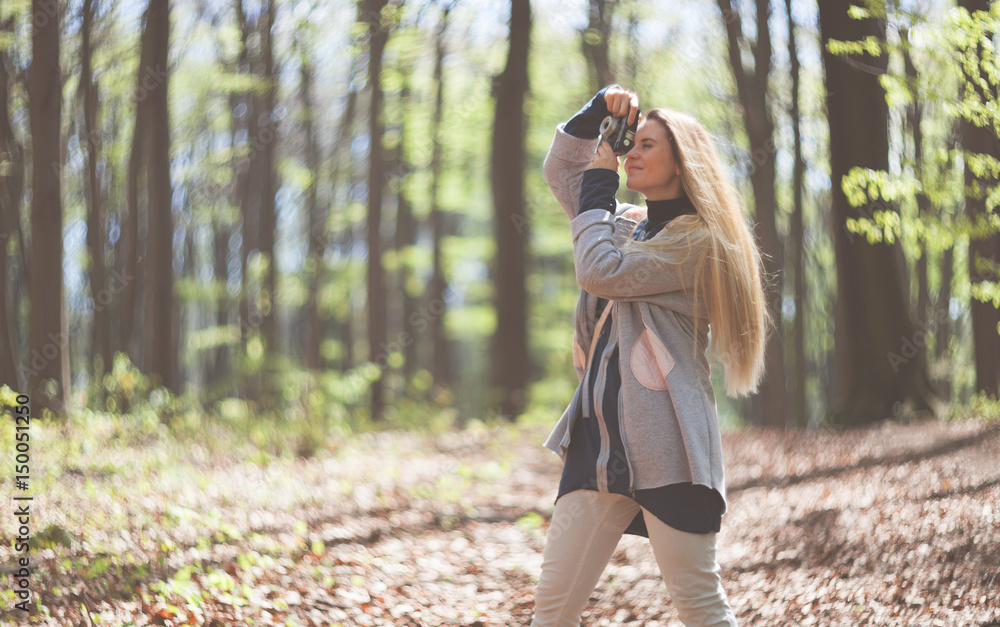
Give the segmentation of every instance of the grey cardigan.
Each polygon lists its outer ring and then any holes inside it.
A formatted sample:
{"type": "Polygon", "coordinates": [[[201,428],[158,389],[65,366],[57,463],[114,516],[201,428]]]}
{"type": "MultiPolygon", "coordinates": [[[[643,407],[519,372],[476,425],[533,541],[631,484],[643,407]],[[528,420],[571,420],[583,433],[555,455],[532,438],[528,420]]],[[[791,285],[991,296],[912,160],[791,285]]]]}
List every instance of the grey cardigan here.
{"type": "MultiPolygon", "coordinates": [[[[710,364],[705,355],[708,344],[708,326],[703,302],[698,309],[702,318],[695,338],[693,286],[694,264],[641,251],[620,249],[635,223],[627,218],[642,215],[645,209],[619,203],[613,216],[605,210],[589,210],[578,214],[581,179],[595,152],[598,140],[576,138],[564,132],[560,124],[544,162],[543,173],[552,192],[570,219],[576,277],[581,289],[574,320],[573,359],[580,383],[573,398],[544,444],[565,459],[575,416],[594,419],[595,409],[591,391],[587,389],[587,357],[598,316],[598,297],[613,301],[612,312],[605,324],[611,324],[609,340],[597,364],[608,361],[617,344],[622,385],[619,410],[622,434],[633,481],[632,489],[646,489],[689,481],[716,489],[725,498],[724,468],[715,398],[710,378],[710,364]]],[[[600,368],[595,388],[602,390],[604,368],[600,368]]],[[[652,238],[669,236],[669,226],[652,238]]]]}

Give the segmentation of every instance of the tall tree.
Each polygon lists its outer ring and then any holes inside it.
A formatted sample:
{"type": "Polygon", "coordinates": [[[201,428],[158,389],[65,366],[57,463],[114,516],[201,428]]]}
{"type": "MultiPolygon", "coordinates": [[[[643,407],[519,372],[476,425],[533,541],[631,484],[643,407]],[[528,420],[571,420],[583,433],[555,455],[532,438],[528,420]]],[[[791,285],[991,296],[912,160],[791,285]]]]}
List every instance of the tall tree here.
{"type": "MultiPolygon", "coordinates": [[[[254,305],[254,287],[250,271],[250,259],[257,247],[260,197],[259,184],[259,139],[261,135],[255,106],[256,102],[249,91],[241,92],[234,111],[234,118],[238,118],[239,130],[235,131],[237,135],[246,130],[246,155],[242,150],[236,164],[235,182],[237,201],[241,217],[241,239],[242,245],[240,253],[241,280],[240,301],[240,347],[245,355],[251,334],[259,328],[261,317],[254,305]]],[[[240,37],[238,52],[238,72],[252,77],[254,64],[250,56],[250,43],[253,26],[250,22],[242,0],[233,0],[240,37]]],[[[247,385],[246,394],[253,394],[258,386],[247,385]]]]}
{"type": "Polygon", "coordinates": [[[441,312],[432,316],[430,322],[432,352],[430,372],[435,385],[430,391],[432,396],[451,385],[449,352],[444,323],[447,306],[446,298],[447,282],[443,266],[444,215],[440,205],[440,185],[443,168],[443,154],[442,127],[445,88],[444,73],[444,59],[446,52],[446,35],[452,3],[444,4],[435,39],[434,75],[435,97],[432,124],[432,143],[429,223],[431,227],[433,254],[431,279],[428,288],[428,300],[432,310],[441,312]]]}
{"type": "Polygon", "coordinates": [[[110,304],[113,293],[106,281],[105,248],[106,240],[102,188],[98,175],[98,163],[101,146],[101,135],[98,119],[98,86],[94,77],[92,67],[93,51],[92,36],[94,19],[97,8],[97,0],[84,0],[82,8],[81,35],[80,79],[78,97],[82,104],[84,141],[80,143],[86,147],[86,170],[84,180],[84,190],[87,203],[87,245],[89,256],[89,274],[93,311],[93,357],[89,364],[98,364],[102,374],[110,371],[112,359],[110,304]]]}
{"type": "Polygon", "coordinates": [[[396,289],[400,296],[399,318],[400,338],[402,338],[403,358],[402,374],[404,381],[410,381],[418,366],[418,343],[413,331],[411,320],[417,313],[417,297],[412,293],[413,272],[410,252],[416,242],[418,226],[408,194],[406,180],[410,165],[407,160],[407,125],[405,121],[405,112],[411,106],[409,76],[413,72],[412,61],[401,61],[398,69],[402,82],[398,96],[399,127],[397,144],[391,152],[390,160],[392,175],[395,179],[396,205],[396,222],[394,246],[398,261],[397,266],[396,289]]]}
{"type": "Polygon", "coordinates": [[[738,0],[718,0],[728,39],[729,62],[734,75],[750,149],[751,161],[751,182],[753,191],[757,236],[764,254],[764,268],[771,282],[767,296],[772,318],[777,322],[776,333],[768,339],[765,355],[766,378],[752,403],[752,423],[784,427],[788,424],[784,349],[781,308],[783,293],[783,246],[778,236],[776,222],[777,204],[775,191],[776,153],[773,136],[774,127],[768,100],[768,80],[770,75],[772,50],[769,30],[770,0],[756,0],[756,39],[751,42],[746,38],[738,0]],[[754,59],[751,68],[744,64],[744,50],[754,59]]]}
{"type": "Polygon", "coordinates": [[[584,55],[587,60],[590,74],[591,93],[598,91],[602,87],[616,82],[614,73],[611,69],[609,58],[609,47],[613,14],[616,6],[616,0],[589,0],[588,26],[582,33],[582,47],[584,55]]]}
{"type": "Polygon", "coordinates": [[[32,139],[31,253],[29,287],[31,312],[29,340],[29,393],[39,408],[47,408],[59,413],[65,412],[69,380],[69,340],[63,277],[63,237],[60,137],[63,81],[60,66],[60,18],[44,0],[33,0],[32,59],[29,78],[30,122],[32,139]],[[54,381],[54,387],[42,384],[47,381],[54,381]]]}
{"type": "MultiPolygon", "coordinates": [[[[354,137],[354,124],[358,101],[358,90],[351,87],[353,80],[348,83],[348,91],[330,161],[331,166],[329,199],[331,203],[335,203],[340,189],[346,189],[344,206],[349,204],[354,190],[353,167],[343,168],[344,156],[354,137]]],[[[341,309],[342,319],[338,319],[333,311],[326,327],[331,329],[331,335],[336,335],[342,347],[341,357],[338,364],[340,370],[347,371],[355,366],[353,325],[354,314],[351,300],[347,298],[341,309]]],[[[353,243],[353,228],[349,225],[342,225],[333,241],[334,247],[342,251],[349,250],[353,243]]],[[[318,291],[319,287],[318,281],[313,288],[318,291]]],[[[355,77],[352,70],[351,77],[355,77]]]]}
{"type": "Polygon", "coordinates": [[[276,265],[274,256],[275,248],[276,215],[275,194],[278,188],[274,160],[277,131],[277,121],[274,114],[277,87],[273,43],[273,34],[276,10],[276,0],[266,0],[266,8],[262,8],[261,15],[258,21],[261,46],[260,70],[265,84],[259,101],[255,103],[254,112],[259,120],[266,120],[266,133],[262,132],[260,139],[260,156],[259,235],[258,246],[265,264],[265,271],[261,292],[261,331],[266,349],[270,355],[277,349],[276,301],[276,265]]]}
{"type": "Polygon", "coordinates": [[[156,76],[156,80],[144,83],[145,99],[149,102],[145,148],[148,233],[146,240],[145,303],[145,327],[143,353],[144,370],[162,385],[175,392],[180,392],[177,360],[179,331],[177,306],[174,294],[173,249],[172,186],[170,176],[170,136],[168,100],[169,0],[150,0],[147,10],[142,45],[150,50],[149,60],[151,65],[144,70],[156,76]]]}
{"type": "Polygon", "coordinates": [[[322,339],[322,327],[319,314],[318,297],[323,275],[324,257],[328,237],[327,220],[328,210],[326,205],[318,200],[320,161],[319,148],[314,125],[313,87],[314,71],[306,51],[300,53],[300,95],[302,110],[302,130],[305,142],[305,165],[311,174],[306,193],[307,235],[307,272],[309,289],[304,309],[304,333],[302,337],[302,352],[304,365],[310,369],[319,369],[321,365],[320,347],[322,339]]]}
{"type": "Polygon", "coordinates": [[[524,195],[525,140],[526,126],[524,103],[529,88],[528,65],[531,22],[530,0],[511,0],[511,15],[509,25],[509,50],[505,69],[494,82],[496,103],[491,151],[491,179],[495,213],[494,224],[497,246],[492,272],[496,286],[494,308],[497,313],[497,324],[492,347],[493,362],[492,377],[494,387],[499,395],[498,411],[504,416],[513,419],[521,413],[527,402],[526,393],[530,359],[527,341],[527,293],[525,284],[529,234],[524,195]]]}
{"type": "MultiPolygon", "coordinates": [[[[19,344],[19,336],[11,289],[11,266],[7,260],[18,224],[24,183],[24,151],[13,130],[10,108],[10,90],[14,75],[12,59],[4,47],[0,47],[0,335],[0,381],[20,391],[25,389],[24,377],[16,356],[19,344]]],[[[0,36],[13,36],[14,28],[13,16],[0,20],[0,36]]]]}
{"type": "Polygon", "coordinates": [[[139,318],[142,294],[139,288],[143,281],[142,277],[146,264],[140,265],[139,217],[142,181],[149,123],[150,102],[144,80],[154,87],[156,79],[152,46],[146,43],[147,37],[143,35],[140,50],[139,68],[136,75],[135,108],[130,157],[128,165],[126,199],[127,212],[122,219],[122,232],[118,262],[124,280],[119,300],[120,333],[119,338],[120,345],[134,364],[141,364],[142,333],[136,322],[139,318]]]}
{"type": "Polygon", "coordinates": [[[800,89],[800,65],[796,40],[796,25],[792,10],[792,0],[785,0],[788,29],[788,52],[790,61],[791,87],[790,115],[793,132],[793,206],[789,238],[789,244],[792,250],[791,268],[794,276],[795,315],[792,340],[794,355],[790,370],[791,374],[790,395],[790,422],[798,427],[806,425],[809,419],[806,401],[805,387],[807,367],[805,355],[805,313],[807,309],[808,294],[806,288],[804,256],[804,228],[803,185],[805,165],[802,155],[801,118],[799,93],[800,89]]]}
{"type": "MultiPolygon", "coordinates": [[[[996,172],[977,172],[973,164],[976,154],[1000,160],[1000,138],[987,122],[964,115],[960,123],[962,143],[965,156],[965,210],[972,224],[984,221],[990,210],[987,206],[986,197],[987,190],[998,184],[996,172]]],[[[976,372],[976,390],[997,397],[1000,383],[1000,311],[991,302],[983,302],[973,296],[970,301],[976,372]]],[[[963,64],[965,100],[978,103],[996,103],[998,94],[996,82],[991,84],[988,69],[991,49],[997,33],[988,33],[986,38],[978,38],[972,46],[962,51],[967,59],[963,64]]],[[[986,281],[993,282],[1000,280],[1000,234],[990,233],[985,235],[975,234],[970,238],[968,253],[968,269],[970,281],[973,285],[986,281]]],[[[959,0],[958,5],[971,13],[989,11],[991,3],[987,0],[959,0]]],[[[996,214],[1000,212],[995,206],[992,211],[996,214]]]]}
{"type": "MultiPolygon", "coordinates": [[[[385,270],[382,261],[381,222],[383,197],[386,177],[382,142],[385,126],[382,118],[383,102],[383,91],[381,80],[383,54],[388,38],[388,24],[383,21],[383,10],[387,4],[387,0],[364,0],[360,6],[361,11],[360,22],[367,24],[369,37],[368,86],[370,92],[369,125],[368,211],[366,240],[368,257],[367,270],[367,307],[369,359],[382,367],[388,356],[383,354],[387,343],[386,286],[385,270]]],[[[371,385],[370,414],[373,420],[382,420],[384,411],[383,378],[381,373],[371,385]]]]}
{"type": "Polygon", "coordinates": [[[886,53],[849,58],[831,53],[829,41],[858,41],[870,36],[884,42],[886,22],[875,18],[853,19],[848,13],[851,0],[838,0],[818,4],[826,79],[832,179],[832,217],[837,274],[837,300],[835,308],[836,386],[829,417],[835,425],[865,425],[891,416],[896,403],[910,403],[917,410],[932,409],[925,354],[913,347],[915,329],[903,286],[902,250],[899,242],[869,244],[865,238],[853,236],[847,229],[847,219],[871,216],[880,210],[896,210],[889,204],[870,202],[860,208],[850,205],[841,182],[854,167],[888,170],[888,108],[879,78],[887,69],[886,53]]]}

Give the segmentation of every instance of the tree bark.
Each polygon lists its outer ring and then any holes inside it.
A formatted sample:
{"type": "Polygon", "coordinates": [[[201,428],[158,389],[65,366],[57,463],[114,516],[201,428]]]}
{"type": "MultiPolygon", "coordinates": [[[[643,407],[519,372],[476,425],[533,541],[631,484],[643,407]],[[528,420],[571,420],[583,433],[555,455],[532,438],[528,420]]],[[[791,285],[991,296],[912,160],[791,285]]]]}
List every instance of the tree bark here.
{"type": "MultiPolygon", "coordinates": [[[[341,179],[344,153],[347,153],[354,136],[354,124],[358,100],[358,91],[350,87],[349,83],[347,98],[341,118],[337,135],[331,154],[330,195],[331,206],[337,205],[337,194],[339,189],[346,188],[344,207],[351,202],[354,184],[353,176],[354,168],[349,166],[343,185],[341,179]]],[[[347,298],[341,311],[345,313],[343,320],[338,320],[334,310],[326,324],[321,324],[320,328],[329,329],[331,335],[337,336],[342,348],[338,365],[341,371],[346,372],[354,367],[353,307],[350,299],[347,298]]],[[[346,255],[353,242],[353,227],[348,224],[337,233],[332,245],[346,255]]],[[[332,235],[324,231],[324,238],[332,235]]],[[[350,78],[354,78],[353,71],[350,78]]]]}
{"type": "Polygon", "coordinates": [[[776,151],[773,138],[773,123],[767,97],[772,52],[768,25],[770,13],[769,0],[756,0],[756,41],[751,44],[745,39],[738,1],[718,0],[727,34],[729,57],[743,111],[744,122],[750,145],[751,165],[751,183],[753,189],[757,236],[764,254],[764,269],[771,282],[767,294],[768,307],[776,324],[776,331],[768,340],[765,353],[766,377],[758,394],[753,397],[751,421],[756,424],[783,427],[788,425],[786,381],[784,357],[784,335],[782,322],[783,270],[784,256],[782,243],[779,239],[776,224],[775,163],[776,151]],[[742,58],[742,47],[750,48],[754,61],[753,68],[745,68],[742,58]]]}
{"type": "Polygon", "coordinates": [[[147,264],[140,265],[140,243],[139,236],[140,192],[146,168],[149,125],[149,94],[143,83],[149,76],[154,79],[149,85],[155,85],[153,54],[152,46],[146,44],[144,35],[141,42],[139,68],[136,75],[135,102],[135,116],[131,149],[128,167],[126,196],[127,212],[123,220],[119,263],[123,280],[119,303],[120,331],[119,343],[134,365],[142,365],[143,333],[138,329],[137,321],[140,317],[142,292],[140,288],[146,281],[144,275],[147,264]]]}
{"type": "Polygon", "coordinates": [[[398,143],[391,160],[393,175],[396,179],[396,193],[397,205],[395,239],[394,246],[398,256],[398,271],[396,279],[397,288],[401,301],[400,324],[400,338],[403,345],[403,359],[402,375],[406,383],[410,382],[417,369],[418,359],[419,336],[411,321],[417,312],[417,298],[411,294],[409,288],[413,275],[409,252],[415,244],[417,235],[417,223],[413,213],[413,209],[406,192],[406,176],[410,166],[406,159],[406,126],[403,113],[407,110],[410,99],[409,77],[413,70],[412,66],[399,68],[403,80],[399,94],[400,129],[398,143]]]}
{"type": "Polygon", "coordinates": [[[145,333],[143,355],[144,369],[152,378],[175,393],[179,393],[177,305],[174,295],[173,248],[172,187],[170,177],[170,137],[168,100],[169,0],[150,0],[143,36],[143,47],[149,46],[151,66],[139,69],[142,75],[155,76],[156,81],[143,81],[144,95],[149,104],[146,184],[148,199],[147,271],[145,279],[145,333]]]}
{"type": "Polygon", "coordinates": [[[31,316],[29,339],[29,393],[39,409],[49,409],[58,414],[65,414],[69,381],[69,340],[63,277],[63,233],[61,191],[62,161],[60,151],[60,137],[63,82],[60,67],[60,18],[48,11],[48,4],[40,0],[32,0],[32,15],[37,16],[33,23],[31,69],[29,79],[30,120],[32,144],[31,270],[29,281],[31,316]],[[51,380],[55,387],[42,384],[51,380]]]}
{"type": "MultiPolygon", "coordinates": [[[[976,390],[996,398],[1000,384],[1000,311],[990,303],[985,303],[972,296],[970,302],[976,373],[976,390]]],[[[1000,158],[1000,139],[989,126],[979,126],[964,117],[960,123],[962,142],[965,155],[965,207],[968,218],[974,224],[985,219],[989,211],[986,205],[986,190],[998,184],[996,177],[980,178],[970,169],[968,155],[979,154],[1000,158]]],[[[1000,265],[1000,234],[992,233],[984,237],[970,237],[967,266],[971,285],[986,281],[997,282],[1000,265]]],[[[965,80],[969,90],[964,97],[984,102],[996,101],[997,93],[987,93],[977,85],[986,79],[985,70],[981,69],[982,75],[966,75],[965,80]]],[[[971,12],[990,10],[990,0],[959,0],[958,5],[971,12]]],[[[977,58],[974,67],[981,68],[984,42],[980,41],[976,49],[964,52],[977,58]]]]}
{"type": "Polygon", "coordinates": [[[792,82],[790,115],[793,132],[793,208],[789,238],[792,255],[791,267],[794,274],[795,316],[793,327],[793,358],[791,366],[790,403],[789,423],[800,428],[810,423],[805,392],[807,367],[805,355],[805,318],[808,300],[803,253],[805,243],[804,232],[803,184],[805,165],[802,155],[799,94],[800,88],[800,66],[796,41],[796,26],[792,11],[792,0],[784,0],[788,23],[788,49],[792,82]]]}
{"type": "Polygon", "coordinates": [[[79,98],[82,102],[84,135],[86,148],[86,170],[84,190],[88,207],[87,216],[87,246],[90,260],[89,275],[93,308],[93,354],[90,364],[98,364],[100,374],[109,372],[112,361],[110,306],[114,292],[107,283],[105,259],[105,243],[107,239],[104,227],[104,214],[101,187],[97,172],[97,164],[101,147],[101,133],[97,118],[98,114],[98,87],[94,79],[92,69],[93,46],[91,40],[96,0],[84,0],[82,10],[81,39],[81,66],[79,98]]]}
{"type": "MultiPolygon", "coordinates": [[[[13,77],[13,66],[11,58],[5,49],[0,49],[0,160],[4,165],[4,174],[0,176],[0,335],[0,384],[6,384],[18,391],[26,390],[24,376],[17,358],[20,337],[15,310],[11,282],[12,268],[8,261],[8,256],[15,233],[15,227],[19,217],[24,184],[24,150],[14,134],[10,112],[9,90],[13,77]]],[[[14,28],[13,17],[0,21],[0,34],[13,36],[14,28]]]]}
{"type": "Polygon", "coordinates": [[[276,297],[276,265],[274,256],[275,246],[276,217],[275,194],[277,190],[277,179],[274,162],[275,146],[277,138],[277,120],[273,117],[277,88],[273,46],[273,31],[275,18],[276,0],[267,0],[266,9],[262,11],[259,27],[262,73],[266,86],[263,96],[255,109],[258,119],[267,118],[267,122],[261,132],[260,139],[260,212],[259,249],[266,266],[261,292],[261,328],[266,354],[271,355],[277,350],[276,297]]]}
{"type": "Polygon", "coordinates": [[[888,109],[879,78],[887,69],[887,56],[840,57],[830,54],[825,45],[832,39],[852,42],[872,35],[884,42],[886,23],[873,19],[856,20],[848,17],[849,0],[819,4],[827,94],[827,106],[830,134],[833,227],[838,289],[835,309],[836,393],[830,408],[830,422],[840,425],[866,425],[898,414],[900,408],[908,404],[916,411],[933,409],[934,398],[929,388],[925,354],[916,347],[917,339],[903,285],[902,254],[899,242],[871,244],[846,230],[848,218],[872,217],[879,210],[896,210],[895,206],[871,202],[860,208],[851,207],[840,183],[853,166],[888,171],[888,109]]]}
{"type": "Polygon", "coordinates": [[[443,68],[446,51],[445,36],[447,30],[451,4],[444,5],[438,30],[436,34],[434,76],[436,88],[432,127],[432,145],[430,199],[431,204],[429,220],[431,228],[433,253],[432,274],[428,291],[432,353],[431,370],[433,385],[428,394],[433,399],[451,385],[449,350],[444,324],[447,308],[446,294],[447,282],[443,266],[444,215],[440,205],[440,184],[443,167],[443,149],[441,133],[444,105],[444,77],[443,68]]]}
{"type": "MultiPolygon", "coordinates": [[[[241,217],[241,233],[242,245],[240,253],[241,278],[240,297],[240,349],[243,356],[247,355],[250,336],[259,331],[262,316],[255,304],[255,283],[250,275],[250,259],[257,247],[261,198],[259,168],[260,160],[258,148],[260,133],[255,100],[248,91],[240,95],[237,106],[242,105],[243,118],[247,136],[248,156],[239,158],[235,177],[236,191],[241,217]]],[[[233,0],[240,37],[238,60],[239,72],[254,76],[254,64],[249,52],[249,42],[253,26],[249,23],[242,0],[233,0]]],[[[254,397],[260,385],[243,382],[243,393],[248,397],[254,397]]]]}
{"type": "Polygon", "coordinates": [[[315,133],[312,89],[313,81],[313,68],[304,52],[300,60],[300,92],[306,168],[313,174],[306,192],[307,232],[307,265],[309,290],[304,309],[304,333],[302,337],[302,348],[303,362],[306,368],[316,370],[321,368],[321,356],[322,328],[318,307],[318,298],[324,267],[324,253],[328,239],[327,220],[327,205],[319,202],[317,193],[320,169],[319,149],[315,133]]]}
{"type": "MultiPolygon", "coordinates": [[[[361,21],[367,24],[369,37],[368,85],[370,91],[369,128],[368,211],[366,240],[368,253],[367,274],[367,305],[369,360],[384,369],[388,356],[385,351],[387,341],[386,282],[382,256],[381,228],[382,204],[385,182],[385,170],[382,140],[384,133],[384,123],[382,119],[383,93],[381,82],[382,59],[388,36],[387,26],[382,24],[382,10],[387,4],[386,0],[365,0],[361,6],[361,21]]],[[[384,418],[383,377],[384,372],[380,371],[378,378],[371,383],[370,413],[372,420],[380,421],[384,418]]]]}
{"type": "Polygon", "coordinates": [[[492,194],[494,199],[497,251],[493,267],[493,276],[496,284],[495,303],[497,326],[493,339],[493,384],[498,396],[498,412],[512,421],[522,412],[527,402],[527,374],[530,370],[530,358],[527,342],[527,293],[525,284],[529,234],[524,195],[525,140],[526,126],[523,102],[529,89],[528,66],[531,20],[530,0],[511,0],[509,46],[506,67],[494,84],[496,102],[491,155],[492,194]]]}

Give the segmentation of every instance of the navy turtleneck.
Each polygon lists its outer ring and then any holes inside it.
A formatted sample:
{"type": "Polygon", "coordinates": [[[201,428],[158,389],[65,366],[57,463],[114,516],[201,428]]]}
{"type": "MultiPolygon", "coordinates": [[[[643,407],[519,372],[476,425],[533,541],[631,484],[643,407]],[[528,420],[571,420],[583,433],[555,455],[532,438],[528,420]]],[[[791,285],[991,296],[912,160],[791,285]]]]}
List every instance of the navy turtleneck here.
{"type": "Polygon", "coordinates": [[[682,196],[678,198],[663,200],[647,200],[647,217],[644,230],[646,239],[651,237],[665,226],[668,222],[681,215],[697,213],[687,196],[682,196]]]}

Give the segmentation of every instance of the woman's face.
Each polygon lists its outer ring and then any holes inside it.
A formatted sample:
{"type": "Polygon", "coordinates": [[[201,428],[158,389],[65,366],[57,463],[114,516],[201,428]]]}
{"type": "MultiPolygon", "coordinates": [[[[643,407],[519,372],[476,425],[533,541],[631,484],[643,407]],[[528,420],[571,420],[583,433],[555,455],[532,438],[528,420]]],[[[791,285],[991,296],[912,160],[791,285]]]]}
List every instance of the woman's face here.
{"type": "Polygon", "coordinates": [[[676,198],[682,196],[682,189],[679,166],[674,158],[673,151],[664,126],[659,121],[643,119],[637,129],[635,146],[625,155],[626,186],[630,189],[642,194],[649,200],[660,200],[676,198]]]}

